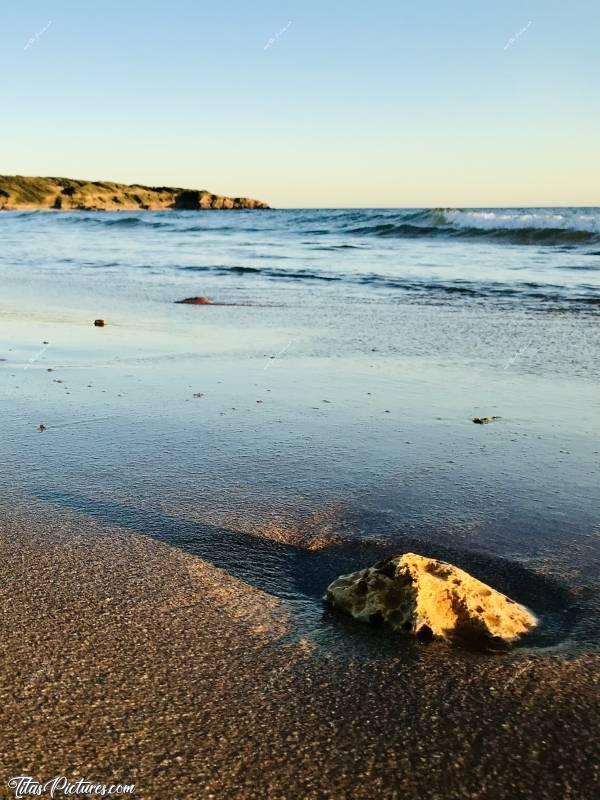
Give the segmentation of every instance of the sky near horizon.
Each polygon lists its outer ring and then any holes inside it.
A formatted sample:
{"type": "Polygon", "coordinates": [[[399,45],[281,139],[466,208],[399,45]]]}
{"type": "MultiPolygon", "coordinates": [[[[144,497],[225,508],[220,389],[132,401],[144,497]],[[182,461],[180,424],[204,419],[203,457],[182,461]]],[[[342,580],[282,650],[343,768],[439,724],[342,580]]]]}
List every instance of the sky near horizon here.
{"type": "Polygon", "coordinates": [[[600,205],[600,2],[596,0],[555,1],[505,0],[500,3],[465,0],[328,2],[321,0],[246,2],[108,0],[91,4],[71,0],[3,2],[0,41],[4,65],[0,79],[3,115],[0,136],[0,174],[46,175],[201,188],[222,194],[257,197],[276,207],[600,205]]]}

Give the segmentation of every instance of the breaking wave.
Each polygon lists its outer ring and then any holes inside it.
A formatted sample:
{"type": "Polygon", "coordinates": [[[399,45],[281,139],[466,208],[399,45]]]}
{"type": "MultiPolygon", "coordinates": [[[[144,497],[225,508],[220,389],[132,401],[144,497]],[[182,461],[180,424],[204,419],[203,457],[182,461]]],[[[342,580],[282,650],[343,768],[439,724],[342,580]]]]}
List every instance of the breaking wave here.
{"type": "Polygon", "coordinates": [[[534,209],[472,210],[449,209],[399,212],[395,217],[388,216],[383,220],[347,229],[349,234],[401,238],[434,237],[487,240],[495,242],[522,245],[540,245],[589,244],[600,242],[600,212],[595,209],[538,210],[534,209]]]}

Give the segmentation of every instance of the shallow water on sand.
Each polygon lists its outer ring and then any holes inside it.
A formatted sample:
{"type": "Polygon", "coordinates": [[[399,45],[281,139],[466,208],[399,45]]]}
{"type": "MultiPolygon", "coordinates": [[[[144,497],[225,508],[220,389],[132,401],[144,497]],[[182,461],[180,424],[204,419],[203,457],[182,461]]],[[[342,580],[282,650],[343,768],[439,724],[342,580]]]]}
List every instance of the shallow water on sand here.
{"type": "MultiPolygon", "coordinates": [[[[109,315],[103,297],[92,308],[90,296],[71,291],[62,311],[26,299],[5,298],[2,323],[3,483],[14,492],[82,513],[100,522],[147,534],[217,565],[248,584],[282,599],[294,613],[297,636],[307,636],[329,649],[373,647],[370,631],[347,637],[347,626],[324,612],[322,597],[326,584],[340,573],[364,566],[394,551],[413,550],[451,560],[532,608],[542,619],[542,630],[526,646],[579,650],[598,646],[598,492],[599,459],[596,372],[599,333],[596,319],[587,315],[529,315],[517,309],[364,302],[342,297],[307,305],[291,297],[272,307],[185,307],[166,300],[138,301],[130,315],[121,296],[109,315]],[[473,425],[473,416],[499,415],[490,426],[473,425]],[[109,318],[106,329],[90,325],[97,315],[109,318]]],[[[378,633],[378,647],[390,647],[378,633]]]]}

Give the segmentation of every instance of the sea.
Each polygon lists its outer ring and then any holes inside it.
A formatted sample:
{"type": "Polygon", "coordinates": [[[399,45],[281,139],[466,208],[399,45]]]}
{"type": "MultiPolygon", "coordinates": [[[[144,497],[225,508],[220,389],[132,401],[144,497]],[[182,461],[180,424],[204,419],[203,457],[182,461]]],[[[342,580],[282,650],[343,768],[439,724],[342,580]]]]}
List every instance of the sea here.
{"type": "Polygon", "coordinates": [[[389,298],[402,303],[455,303],[518,304],[536,311],[585,312],[597,310],[600,300],[600,208],[508,208],[502,209],[358,209],[174,212],[10,212],[0,215],[0,269],[4,282],[16,275],[19,281],[90,281],[118,286],[120,291],[164,298],[166,291],[213,293],[230,301],[232,291],[238,301],[264,296],[272,302],[293,292],[324,293],[330,303],[342,294],[363,300],[389,298]]]}

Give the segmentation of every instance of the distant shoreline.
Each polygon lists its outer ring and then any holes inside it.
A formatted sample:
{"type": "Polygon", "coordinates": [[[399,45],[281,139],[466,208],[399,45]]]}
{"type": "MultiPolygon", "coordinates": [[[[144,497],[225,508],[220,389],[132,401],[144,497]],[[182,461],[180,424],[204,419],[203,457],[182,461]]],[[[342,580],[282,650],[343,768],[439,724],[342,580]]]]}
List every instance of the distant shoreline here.
{"type": "Polygon", "coordinates": [[[0,210],[9,211],[52,210],[80,211],[201,210],[269,209],[268,205],[260,200],[244,197],[232,197],[217,195],[205,190],[170,187],[152,187],[136,184],[129,185],[111,182],[89,181],[66,178],[11,176],[0,176],[0,210]]]}

